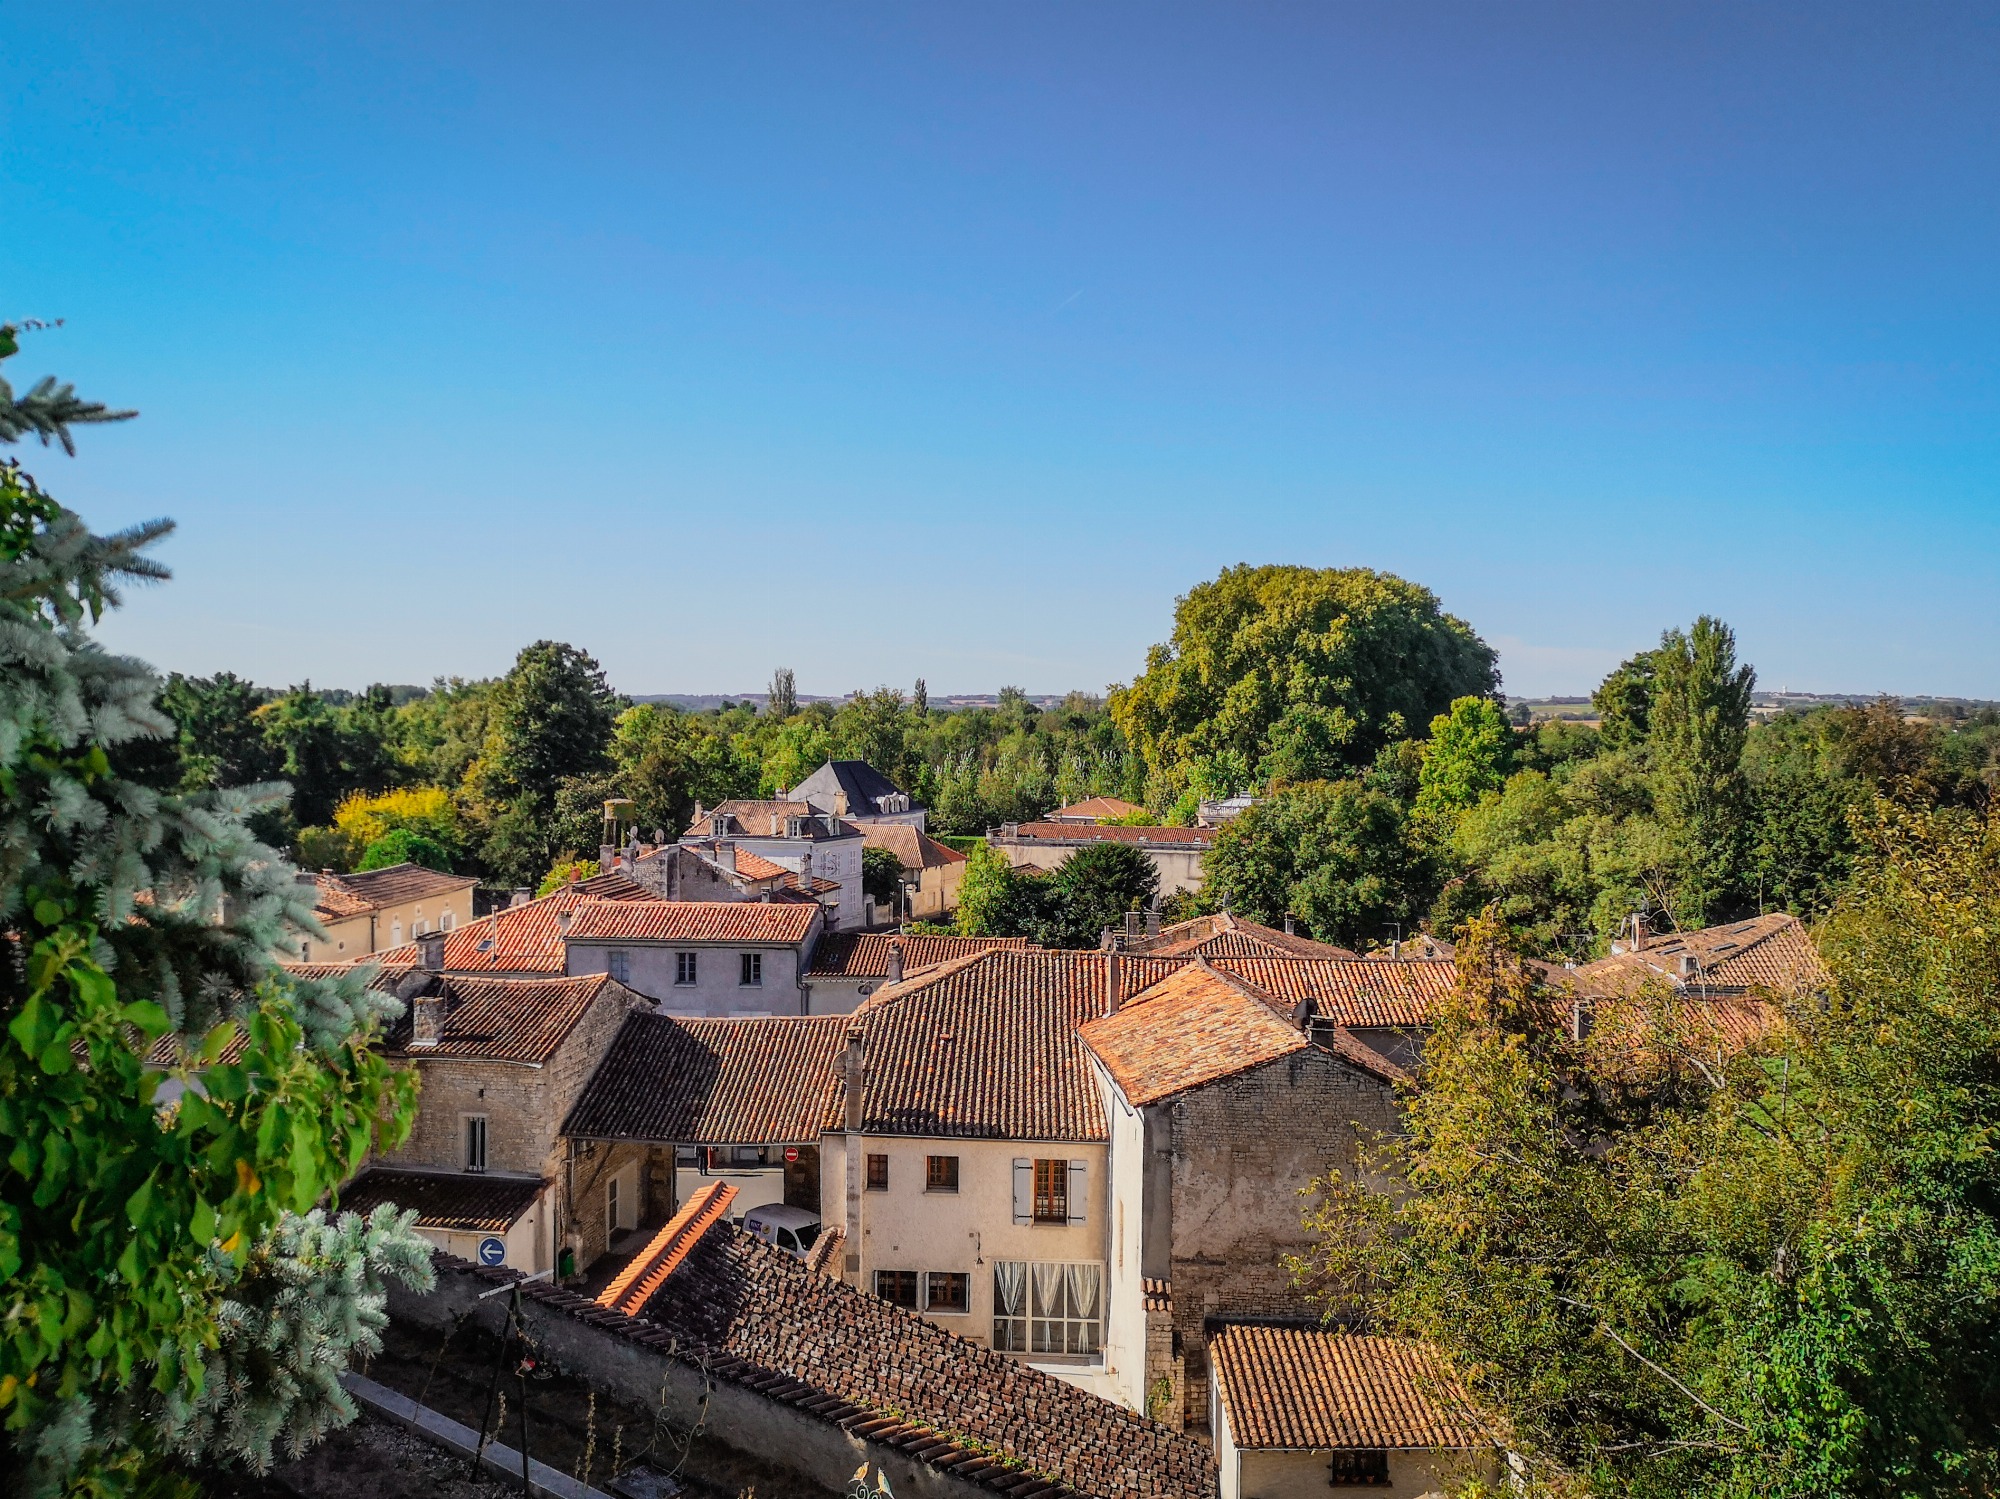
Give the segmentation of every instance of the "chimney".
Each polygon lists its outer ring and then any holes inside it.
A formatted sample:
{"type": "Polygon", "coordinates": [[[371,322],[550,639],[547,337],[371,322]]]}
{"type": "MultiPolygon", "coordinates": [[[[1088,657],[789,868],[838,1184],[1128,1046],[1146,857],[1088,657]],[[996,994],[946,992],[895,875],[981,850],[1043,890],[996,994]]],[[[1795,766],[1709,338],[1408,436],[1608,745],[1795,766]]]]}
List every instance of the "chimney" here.
{"type": "Polygon", "coordinates": [[[311,871],[299,870],[295,872],[296,896],[310,906],[317,904],[319,892],[319,876],[311,871]]]}
{"type": "Polygon", "coordinates": [[[733,874],[737,871],[737,851],[734,842],[726,839],[717,839],[715,846],[715,861],[723,869],[733,874]]]}
{"type": "Polygon", "coordinates": [[[508,904],[510,908],[525,906],[531,899],[531,892],[525,888],[517,888],[512,891],[508,904]]]}
{"type": "Polygon", "coordinates": [[[414,1050],[434,1049],[441,1041],[444,1028],[444,999],[442,993],[433,992],[416,997],[412,1002],[412,1015],[413,1029],[409,1049],[414,1050]]]}
{"type": "Polygon", "coordinates": [[[1294,935],[1294,918],[1291,912],[1286,912],[1284,919],[1284,933],[1289,936],[1294,935]]]}
{"type": "Polygon", "coordinates": [[[702,804],[698,798],[694,805],[693,817],[690,823],[690,829],[700,824],[705,814],[702,804]]]}
{"type": "Polygon", "coordinates": [[[1400,938],[1396,938],[1392,940],[1390,947],[1390,955],[1392,959],[1399,959],[1401,943],[1400,938]]]}
{"type": "Polygon", "coordinates": [[[902,983],[905,972],[905,961],[904,948],[901,941],[892,940],[889,945],[887,969],[887,983],[893,985],[902,983]]]}
{"type": "Polygon", "coordinates": [[[1632,951],[1639,952],[1645,949],[1648,935],[1646,915],[1642,912],[1635,912],[1632,917],[1633,936],[1632,951]]]}
{"type": "Polygon", "coordinates": [[[574,910],[563,910],[558,912],[557,918],[560,933],[566,937],[572,925],[574,910]]]}
{"type": "Polygon", "coordinates": [[[418,967],[431,972],[439,972],[443,970],[447,934],[440,930],[422,933],[415,938],[419,956],[418,967]]]}
{"type": "Polygon", "coordinates": [[[857,1286],[860,1282],[860,1262],[863,1173],[865,1169],[863,1096],[865,1081],[863,1032],[857,1025],[847,1032],[844,1079],[846,1174],[846,1239],[843,1269],[844,1277],[857,1286]]]}
{"type": "Polygon", "coordinates": [[[1146,912],[1146,934],[1148,938],[1155,939],[1159,938],[1161,934],[1161,919],[1158,907],[1156,905],[1146,912]]]}
{"type": "Polygon", "coordinates": [[[1125,935],[1129,939],[1136,938],[1140,932],[1141,912],[1135,908],[1125,913],[1124,924],[1125,935]]]}
{"type": "Polygon", "coordinates": [[[1592,1017],[1582,997],[1572,1000],[1571,1008],[1570,1025],[1572,1040],[1580,1045],[1590,1033],[1592,1017]]]}
{"type": "Polygon", "coordinates": [[[617,849],[612,844],[600,844],[598,851],[598,867],[600,872],[609,872],[614,869],[617,857],[617,849]]]}
{"type": "Polygon", "coordinates": [[[1113,928],[1107,925],[1101,929],[1100,942],[1100,951],[1109,952],[1113,950],[1115,942],[1113,928]]]}
{"type": "Polygon", "coordinates": [[[1115,950],[1106,954],[1107,1014],[1117,1014],[1124,1001],[1124,972],[1123,955],[1115,950]]]}
{"type": "Polygon", "coordinates": [[[1313,1026],[1318,1014],[1318,1006],[1315,996],[1308,994],[1298,1002],[1292,1013],[1292,1019],[1302,1032],[1310,1038],[1313,1026]]]}

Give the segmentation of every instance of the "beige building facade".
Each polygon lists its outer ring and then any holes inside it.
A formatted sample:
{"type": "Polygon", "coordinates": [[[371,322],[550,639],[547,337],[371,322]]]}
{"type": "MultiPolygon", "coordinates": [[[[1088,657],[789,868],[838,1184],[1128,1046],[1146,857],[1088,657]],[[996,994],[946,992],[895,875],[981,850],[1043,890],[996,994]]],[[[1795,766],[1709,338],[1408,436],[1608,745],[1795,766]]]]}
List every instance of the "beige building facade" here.
{"type": "Polygon", "coordinates": [[[361,959],[396,948],[430,932],[451,932],[473,921],[472,894],[477,882],[473,877],[447,874],[406,863],[378,870],[341,875],[328,872],[299,875],[300,884],[312,886],[316,916],[326,936],[305,942],[301,962],[337,963],[361,959]]]}

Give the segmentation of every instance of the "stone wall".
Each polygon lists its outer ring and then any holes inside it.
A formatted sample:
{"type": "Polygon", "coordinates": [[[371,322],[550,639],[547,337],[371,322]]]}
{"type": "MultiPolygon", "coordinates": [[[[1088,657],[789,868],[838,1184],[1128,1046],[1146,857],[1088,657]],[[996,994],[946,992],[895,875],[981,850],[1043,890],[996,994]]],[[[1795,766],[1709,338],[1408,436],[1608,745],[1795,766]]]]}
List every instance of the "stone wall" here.
{"type": "Polygon", "coordinates": [[[1299,1190],[1331,1168],[1354,1173],[1378,1137],[1398,1129],[1392,1085],[1319,1049],[1311,1048],[1196,1090],[1170,1105],[1171,1139],[1170,1279],[1175,1323],[1185,1357],[1183,1407],[1191,1424],[1206,1424],[1210,1390],[1203,1328],[1207,1318],[1307,1315],[1314,1311],[1294,1285],[1282,1259],[1308,1245],[1299,1190]]]}

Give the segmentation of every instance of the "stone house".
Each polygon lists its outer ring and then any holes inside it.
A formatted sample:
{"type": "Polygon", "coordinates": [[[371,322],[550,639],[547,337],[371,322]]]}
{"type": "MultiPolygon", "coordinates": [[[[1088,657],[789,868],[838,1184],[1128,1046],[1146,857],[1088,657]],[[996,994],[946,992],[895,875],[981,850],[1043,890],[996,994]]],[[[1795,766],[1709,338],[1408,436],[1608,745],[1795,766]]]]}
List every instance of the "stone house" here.
{"type": "Polygon", "coordinates": [[[313,887],[314,913],[327,935],[304,943],[300,962],[347,962],[397,948],[430,931],[452,931],[472,921],[472,893],[478,882],[473,877],[445,874],[409,862],[371,871],[346,874],[299,874],[299,883],[313,887]]]}
{"type": "Polygon", "coordinates": [[[833,812],[820,810],[802,799],[776,800],[731,800],[706,813],[697,805],[696,816],[680,843],[699,847],[721,840],[809,879],[825,879],[838,887],[820,898],[828,906],[831,930],[857,930],[866,924],[861,852],[864,844],[860,829],[833,812]]]}
{"type": "Polygon", "coordinates": [[[1119,1397],[1172,1423],[1205,1424],[1210,1410],[1206,1328],[1216,1319],[1297,1315],[1306,1310],[1282,1259],[1309,1242],[1301,1221],[1300,1189],[1332,1167],[1362,1172],[1369,1143],[1399,1128],[1394,1086],[1409,1074],[1338,1024],[1302,1025],[1280,999],[1231,972],[1198,959],[1080,1028],[1100,1092],[1116,1211],[1107,1252],[1107,1366],[1119,1397]]]}
{"type": "Polygon", "coordinates": [[[902,866],[901,890],[889,913],[893,919],[938,921],[947,918],[956,906],[967,863],[966,855],[931,838],[918,828],[898,823],[861,824],[865,846],[894,852],[902,866]]]}
{"type": "Polygon", "coordinates": [[[636,1013],[629,1016],[562,1126],[567,1174],[576,1208],[580,1268],[619,1248],[618,1231],[634,1223],[613,1220],[608,1203],[632,1204],[638,1225],[656,1225],[684,1205],[696,1191],[720,1183],[733,1187],[733,1215],[777,1201],[817,1210],[820,1204],[820,1134],[848,1024],[842,1016],[728,1020],[636,1013]]]}
{"type": "Polygon", "coordinates": [[[1142,848],[1160,875],[1160,893],[1163,897],[1182,890],[1199,891],[1203,882],[1202,858],[1213,845],[1214,833],[1209,829],[1155,826],[1091,825],[1063,822],[1045,821],[1005,825],[987,832],[986,841],[1016,868],[1056,870],[1081,848],[1106,841],[1142,848]]]}
{"type": "Polygon", "coordinates": [[[1399,1499],[1450,1492],[1473,1477],[1497,1486],[1502,1468],[1498,1448],[1457,1383],[1424,1345],[1407,1340],[1301,1326],[1245,1324],[1222,1326],[1208,1342],[1213,1371],[1209,1423],[1219,1475],[1219,1499],[1320,1499],[1327,1489],[1358,1486],[1399,1499]]]}
{"type": "MultiPolygon", "coordinates": [[[[651,890],[618,872],[608,872],[565,886],[538,900],[519,895],[515,903],[478,920],[462,923],[446,930],[440,971],[453,974],[560,976],[566,972],[565,922],[582,903],[601,901],[657,902],[660,898],[651,890]]],[[[417,944],[413,941],[375,955],[386,969],[416,965],[421,960],[417,944]]]]}
{"type": "Polygon", "coordinates": [[[927,810],[865,761],[856,760],[830,760],[784,795],[787,800],[807,803],[820,812],[830,813],[860,827],[900,825],[923,831],[927,824],[927,810]]]}
{"type": "Polygon", "coordinates": [[[802,1015],[807,1007],[806,971],[827,914],[817,902],[583,901],[557,918],[566,955],[565,971],[571,974],[606,973],[655,1002],[661,1011],[675,1015],[741,1016],[802,1015]]]}
{"type": "Polygon", "coordinates": [[[504,1263],[529,1273],[553,1267],[575,1209],[565,1190],[560,1127],[628,1015],[646,1004],[642,997],[602,974],[578,977],[492,978],[410,969],[394,985],[410,1010],[382,1042],[385,1056],[416,1067],[422,1086],[413,1133],[399,1148],[379,1158],[340,1194],[344,1207],[390,1201],[419,1210],[418,1229],[442,1248],[476,1258],[482,1241],[496,1238],[504,1247],[504,1263]]]}
{"type": "Polygon", "coordinates": [[[939,964],[993,949],[1026,950],[1026,938],[969,937],[897,933],[834,933],[823,937],[815,946],[807,977],[811,1014],[850,1013],[869,995],[889,983],[899,983],[939,964]]]}

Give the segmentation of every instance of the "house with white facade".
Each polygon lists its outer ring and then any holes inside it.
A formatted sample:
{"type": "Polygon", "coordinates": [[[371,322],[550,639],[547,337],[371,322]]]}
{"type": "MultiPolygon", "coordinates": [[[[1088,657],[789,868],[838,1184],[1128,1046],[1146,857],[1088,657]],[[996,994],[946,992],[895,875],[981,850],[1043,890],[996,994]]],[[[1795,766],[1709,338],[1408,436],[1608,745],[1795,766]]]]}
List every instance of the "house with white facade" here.
{"type": "Polygon", "coordinates": [[[651,1000],[666,1014],[738,1018],[804,1014],[806,1009],[805,977],[813,948],[825,925],[825,912],[817,902],[584,901],[560,918],[567,974],[606,974],[651,1000]]]}
{"type": "Polygon", "coordinates": [[[803,800],[732,800],[706,812],[698,807],[695,818],[679,842],[691,847],[712,849],[724,843],[739,856],[745,852],[794,872],[806,879],[830,881],[836,887],[818,897],[828,908],[830,930],[859,930],[866,924],[866,901],[862,881],[862,851],[865,845],[860,830],[833,812],[819,810],[803,800]]]}

